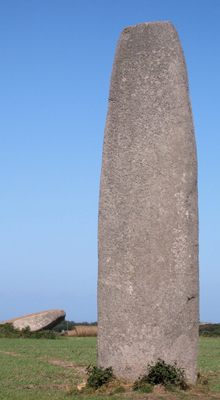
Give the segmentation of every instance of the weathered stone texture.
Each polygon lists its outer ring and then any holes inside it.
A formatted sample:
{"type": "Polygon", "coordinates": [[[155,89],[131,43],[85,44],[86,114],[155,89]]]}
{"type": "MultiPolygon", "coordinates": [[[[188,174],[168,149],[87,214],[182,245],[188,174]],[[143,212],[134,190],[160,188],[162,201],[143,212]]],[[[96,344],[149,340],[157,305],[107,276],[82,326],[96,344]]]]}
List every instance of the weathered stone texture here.
{"type": "Polygon", "coordinates": [[[98,365],[106,367],[111,366],[119,377],[133,380],[147,371],[147,364],[159,357],[170,363],[177,361],[179,366],[183,367],[190,382],[195,384],[197,376],[198,338],[199,316],[198,238],[197,161],[195,140],[186,66],[183,52],[177,32],[170,22],[151,22],[125,28],[122,32],[118,42],[112,72],[104,140],[100,190],[98,239],[99,264],[98,281],[98,365]]]}
{"type": "Polygon", "coordinates": [[[38,331],[43,329],[45,330],[47,329],[51,329],[57,325],[65,318],[66,314],[64,310],[58,309],[54,309],[56,310],[50,310],[31,314],[19,317],[9,320],[1,322],[0,324],[11,323],[13,323],[14,327],[21,330],[21,329],[26,327],[29,326],[31,331],[38,331]]]}

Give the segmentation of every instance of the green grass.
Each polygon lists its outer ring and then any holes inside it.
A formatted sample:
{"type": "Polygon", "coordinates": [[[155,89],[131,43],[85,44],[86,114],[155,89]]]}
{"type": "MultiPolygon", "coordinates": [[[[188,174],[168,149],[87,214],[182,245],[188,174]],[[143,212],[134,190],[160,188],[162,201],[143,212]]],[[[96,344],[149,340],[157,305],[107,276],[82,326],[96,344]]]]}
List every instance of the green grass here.
{"type": "Polygon", "coordinates": [[[58,340],[16,339],[0,339],[0,399],[46,399],[52,397],[55,399],[63,399],[66,389],[72,385],[80,383],[85,375],[81,367],[86,366],[90,363],[96,363],[96,338],[62,338],[58,340]]]}
{"type": "Polygon", "coordinates": [[[203,375],[207,376],[209,382],[209,386],[212,391],[216,391],[220,393],[220,338],[200,338],[199,343],[199,370],[203,375]]]}
{"type": "MultiPolygon", "coordinates": [[[[88,337],[82,338],[72,337],[70,338],[61,338],[57,340],[19,339],[0,339],[0,400],[52,399],[56,400],[61,399],[87,400],[128,399],[128,400],[148,398],[151,395],[131,392],[124,394],[112,389],[113,395],[109,396],[103,392],[98,394],[90,395],[67,395],[68,391],[75,386],[86,380],[85,369],[89,364],[96,364],[97,352],[97,340],[93,337],[88,337]]],[[[199,349],[199,368],[201,377],[197,387],[191,391],[183,393],[179,391],[165,393],[153,398],[176,399],[199,399],[203,393],[202,398],[210,398],[208,393],[217,394],[220,399],[220,338],[200,338],[199,349]],[[206,384],[208,379],[209,385],[206,384]]]]}
{"type": "Polygon", "coordinates": [[[60,338],[56,340],[42,339],[43,340],[35,339],[0,339],[0,351],[8,351],[25,356],[36,357],[45,357],[58,359],[62,361],[73,361],[77,364],[84,364],[85,366],[91,363],[96,363],[97,355],[96,345],[97,341],[95,337],[90,337],[86,338],[76,337],[64,338],[60,337],[60,338]]]}

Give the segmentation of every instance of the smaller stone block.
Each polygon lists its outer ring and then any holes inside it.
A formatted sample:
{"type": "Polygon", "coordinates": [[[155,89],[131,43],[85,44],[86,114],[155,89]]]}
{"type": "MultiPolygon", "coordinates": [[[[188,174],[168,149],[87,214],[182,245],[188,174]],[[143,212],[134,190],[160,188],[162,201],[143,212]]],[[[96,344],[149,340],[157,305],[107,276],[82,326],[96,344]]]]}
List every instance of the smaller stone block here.
{"type": "Polygon", "coordinates": [[[66,314],[64,310],[60,309],[56,309],[54,310],[50,310],[31,314],[23,316],[9,320],[1,322],[0,325],[8,323],[13,323],[13,324],[15,328],[20,330],[25,327],[29,326],[31,331],[37,331],[51,329],[60,323],[65,318],[66,314]]]}

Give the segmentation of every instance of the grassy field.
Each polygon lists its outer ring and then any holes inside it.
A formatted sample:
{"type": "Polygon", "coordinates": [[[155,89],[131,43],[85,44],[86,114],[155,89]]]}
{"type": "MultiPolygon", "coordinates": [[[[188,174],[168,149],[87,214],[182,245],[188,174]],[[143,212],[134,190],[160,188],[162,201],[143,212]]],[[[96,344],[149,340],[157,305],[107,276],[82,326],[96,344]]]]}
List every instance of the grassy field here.
{"type": "Polygon", "coordinates": [[[180,399],[220,399],[220,338],[200,338],[199,353],[199,364],[200,378],[196,387],[185,392],[182,391],[168,392],[161,388],[156,387],[153,393],[147,394],[143,394],[132,392],[131,387],[126,386],[126,393],[116,394],[117,387],[108,388],[108,394],[104,393],[98,393],[91,395],[76,395],[74,396],[70,394],[71,388],[80,384],[86,379],[85,368],[90,364],[96,364],[96,349],[97,339],[94,337],[76,338],[78,337],[67,337],[56,340],[20,339],[0,339],[0,399],[8,400],[9,399],[56,399],[95,400],[99,399],[103,400],[110,399],[138,399],[136,400],[150,399],[154,400],[161,399],[171,400],[180,399]]]}

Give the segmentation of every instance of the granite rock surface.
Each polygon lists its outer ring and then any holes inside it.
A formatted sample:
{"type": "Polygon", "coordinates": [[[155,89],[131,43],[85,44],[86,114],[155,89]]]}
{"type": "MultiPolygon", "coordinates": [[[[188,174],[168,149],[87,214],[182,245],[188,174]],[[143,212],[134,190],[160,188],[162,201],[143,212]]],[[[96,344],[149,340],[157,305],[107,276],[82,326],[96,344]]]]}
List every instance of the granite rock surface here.
{"type": "Polygon", "coordinates": [[[50,310],[31,314],[19,317],[9,320],[1,322],[0,324],[10,323],[14,323],[13,324],[15,328],[20,330],[24,327],[29,326],[31,331],[37,331],[42,330],[51,329],[60,323],[65,318],[66,314],[64,310],[58,309],[54,309],[56,310],[50,310]]]}
{"type": "Polygon", "coordinates": [[[126,28],[122,31],[117,45],[111,77],[107,117],[104,138],[99,207],[98,246],[99,261],[98,280],[98,366],[108,367],[112,366],[117,376],[123,379],[136,380],[139,375],[147,372],[147,364],[160,358],[169,363],[176,361],[180,367],[184,368],[188,381],[194,384],[197,379],[199,313],[198,240],[197,156],[185,58],[177,32],[170,22],[159,22],[144,23],[126,28]]]}

